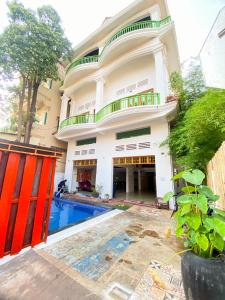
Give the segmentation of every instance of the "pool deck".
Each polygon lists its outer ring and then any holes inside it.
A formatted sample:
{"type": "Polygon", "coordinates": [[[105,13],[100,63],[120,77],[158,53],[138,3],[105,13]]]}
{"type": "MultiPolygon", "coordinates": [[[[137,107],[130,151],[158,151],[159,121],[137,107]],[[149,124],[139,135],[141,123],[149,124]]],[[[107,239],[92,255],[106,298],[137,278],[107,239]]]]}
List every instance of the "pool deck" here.
{"type": "Polygon", "coordinates": [[[127,211],[119,213],[114,212],[111,217],[93,220],[91,225],[74,231],[64,237],[59,238],[19,256],[0,267],[0,300],[60,299],[64,300],[103,299],[122,300],[126,299],[137,300],[176,300],[185,299],[183,292],[180,270],[180,256],[175,253],[182,250],[173,233],[170,237],[170,211],[140,206],[133,206],[127,211]]]}
{"type": "Polygon", "coordinates": [[[146,201],[146,199],[143,200],[139,199],[132,198],[132,195],[129,199],[123,198],[104,199],[102,197],[102,199],[84,195],[79,193],[75,194],[63,194],[63,198],[68,199],[74,201],[86,201],[91,203],[95,203],[101,205],[101,204],[110,206],[114,206],[120,204],[131,205],[135,205],[149,207],[155,207],[156,209],[156,203],[154,198],[152,197],[146,201]]]}

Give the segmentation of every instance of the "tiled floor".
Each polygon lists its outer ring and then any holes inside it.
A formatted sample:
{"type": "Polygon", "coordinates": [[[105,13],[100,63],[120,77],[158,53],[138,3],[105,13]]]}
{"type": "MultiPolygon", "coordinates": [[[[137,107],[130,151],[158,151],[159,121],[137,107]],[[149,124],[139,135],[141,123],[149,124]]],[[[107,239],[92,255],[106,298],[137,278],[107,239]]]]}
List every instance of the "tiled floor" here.
{"type": "Polygon", "coordinates": [[[115,198],[118,199],[127,200],[131,200],[142,201],[148,203],[154,203],[155,201],[156,196],[152,193],[146,192],[138,192],[130,193],[122,192],[118,191],[115,198]]]}
{"type": "MultiPolygon", "coordinates": [[[[77,300],[90,299],[86,295],[93,295],[94,300],[96,296],[104,299],[125,300],[123,299],[144,300],[166,300],[175,299],[179,300],[184,299],[180,271],[180,257],[175,253],[181,249],[173,234],[170,238],[166,237],[171,220],[169,211],[159,210],[153,208],[133,206],[129,210],[93,226],[89,228],[48,246],[41,250],[36,250],[35,255],[42,260],[46,260],[46,265],[47,271],[51,266],[55,266],[52,270],[56,277],[57,273],[55,269],[59,270],[59,274],[64,274],[65,286],[72,280],[74,283],[73,292],[67,293],[68,297],[59,299],[73,299],[77,300]],[[78,297],[74,290],[77,285],[82,296],[78,297]]],[[[17,278],[13,278],[13,262],[18,259],[16,257],[10,264],[10,270],[8,275],[6,284],[4,275],[7,269],[6,264],[3,272],[0,266],[0,288],[1,292],[6,294],[10,285],[18,285],[17,278]]],[[[39,294],[35,295],[34,290],[31,298],[34,300],[39,299],[39,294]]],[[[31,288],[28,283],[24,282],[22,286],[26,286],[28,293],[31,288]]],[[[46,280],[45,288],[49,289],[48,280],[48,276],[46,280]]],[[[63,290],[64,284],[62,279],[61,289],[63,290]]],[[[52,300],[56,296],[53,291],[52,300]]],[[[60,285],[56,291],[61,295],[59,291],[60,285]]],[[[30,281],[35,282],[33,276],[30,281]]]]}
{"type": "Polygon", "coordinates": [[[95,251],[91,253],[79,260],[73,263],[71,267],[86,275],[90,279],[96,280],[101,277],[101,275],[105,273],[122,253],[128,248],[131,239],[129,237],[126,233],[121,232],[121,233],[114,236],[104,244],[96,249],[95,251]]]}

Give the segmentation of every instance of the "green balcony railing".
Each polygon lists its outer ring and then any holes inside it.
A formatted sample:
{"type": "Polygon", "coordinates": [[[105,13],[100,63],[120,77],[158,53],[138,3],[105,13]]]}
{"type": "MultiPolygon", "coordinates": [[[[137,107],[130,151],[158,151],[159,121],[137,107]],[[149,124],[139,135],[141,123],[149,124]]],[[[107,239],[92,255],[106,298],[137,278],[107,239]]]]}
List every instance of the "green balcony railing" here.
{"type": "Polygon", "coordinates": [[[99,56],[97,55],[93,56],[89,56],[83,57],[72,62],[69,66],[66,71],[66,74],[72,69],[77,66],[83,64],[95,62],[98,62],[99,56]]]}
{"type": "Polygon", "coordinates": [[[97,122],[104,118],[105,116],[117,111],[137,106],[154,105],[159,105],[160,103],[160,97],[159,93],[147,93],[145,94],[141,94],[128,97],[120,99],[110,103],[106,106],[101,109],[96,115],[96,120],[97,122]]]}
{"type": "Polygon", "coordinates": [[[84,115],[79,115],[70,117],[62,121],[60,125],[60,129],[61,129],[67,126],[77,124],[82,124],[95,123],[95,115],[90,114],[86,114],[84,115]]]}
{"type": "Polygon", "coordinates": [[[165,18],[164,19],[155,21],[153,20],[138,22],[127,26],[119,31],[110,38],[106,43],[103,49],[101,54],[103,53],[106,47],[121,36],[130,32],[142,29],[149,28],[158,28],[170,22],[171,21],[171,17],[169,16],[165,18]]]}
{"type": "Polygon", "coordinates": [[[149,28],[158,28],[162,26],[171,22],[171,17],[169,16],[165,18],[164,19],[155,21],[153,20],[138,22],[127,26],[119,31],[110,38],[106,43],[101,53],[101,55],[89,56],[83,57],[72,62],[68,67],[66,71],[66,74],[72,69],[79,65],[94,62],[98,62],[99,58],[107,47],[110,44],[121,36],[130,32],[142,29],[149,28]]]}
{"type": "Polygon", "coordinates": [[[164,19],[160,20],[160,26],[166,25],[167,24],[171,22],[171,17],[169,16],[165,17],[164,19]]]}
{"type": "Polygon", "coordinates": [[[154,106],[160,105],[160,94],[158,93],[147,93],[143,94],[140,94],[120,99],[110,103],[104,107],[99,111],[98,111],[96,115],[79,115],[68,118],[62,121],[60,125],[60,129],[70,125],[80,124],[93,123],[97,122],[101,120],[106,116],[114,112],[133,107],[139,106],[152,105],[156,105],[154,106]]]}

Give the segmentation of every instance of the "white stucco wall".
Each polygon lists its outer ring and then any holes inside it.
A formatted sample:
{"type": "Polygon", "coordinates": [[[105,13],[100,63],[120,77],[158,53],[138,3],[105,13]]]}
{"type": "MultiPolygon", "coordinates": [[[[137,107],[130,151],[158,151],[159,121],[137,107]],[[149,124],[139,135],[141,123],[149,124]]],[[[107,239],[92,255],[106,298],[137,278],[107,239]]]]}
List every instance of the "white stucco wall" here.
{"type": "Polygon", "coordinates": [[[210,87],[221,88],[225,89],[225,34],[219,38],[218,34],[223,30],[225,30],[225,6],[220,12],[207,38],[203,47],[200,52],[200,58],[203,74],[205,80],[206,86],[210,87]]]}
{"type": "Polygon", "coordinates": [[[88,112],[92,113],[95,108],[96,92],[96,86],[95,82],[93,82],[88,84],[87,84],[85,88],[82,88],[76,91],[73,96],[72,98],[72,102],[70,115],[72,116],[77,115],[88,112]]]}
{"type": "MultiPolygon", "coordinates": [[[[152,132],[153,150],[155,154],[156,177],[157,195],[157,197],[162,197],[169,191],[173,191],[174,187],[173,183],[171,179],[173,175],[173,170],[171,157],[169,154],[169,150],[167,146],[165,146],[161,147],[161,143],[168,137],[169,131],[169,126],[168,122],[162,122],[160,119],[153,124],[152,128],[152,132]]],[[[170,208],[173,209],[175,204],[171,200],[170,204],[170,208]]]]}
{"type": "Polygon", "coordinates": [[[130,62],[122,66],[114,71],[107,77],[105,81],[104,92],[104,102],[105,104],[124,97],[138,93],[142,91],[150,89],[155,87],[154,59],[152,55],[141,57],[130,62]]]}
{"type": "MultiPolygon", "coordinates": [[[[69,187],[72,188],[73,175],[73,161],[83,159],[97,159],[96,185],[102,186],[102,195],[108,194],[112,197],[113,177],[113,157],[122,157],[137,156],[154,155],[156,162],[156,183],[157,197],[163,197],[164,194],[169,191],[173,191],[173,185],[171,180],[172,174],[172,166],[168,148],[165,146],[160,148],[160,144],[165,140],[168,135],[168,123],[166,119],[160,119],[150,123],[143,127],[150,126],[151,128],[151,134],[131,138],[116,140],[116,132],[111,132],[103,135],[99,134],[97,136],[97,143],[89,145],[77,146],[74,140],[70,141],[68,145],[67,162],[65,178],[69,179],[69,187]],[[150,148],[132,150],[116,151],[116,146],[121,145],[143,143],[150,142],[150,148]],[[95,149],[95,153],[90,155],[88,149],[95,149]],[[81,155],[82,150],[87,150],[87,155],[81,155]],[[80,151],[80,155],[76,155],[77,151],[80,151]]],[[[171,202],[171,208],[174,206],[171,202]]],[[[130,129],[137,129],[135,127],[130,129]]],[[[116,131],[120,132],[121,130],[116,131]]]]}
{"type": "MultiPolygon", "coordinates": [[[[132,107],[106,115],[102,120],[97,120],[96,124],[82,124],[71,126],[59,133],[59,138],[69,140],[68,147],[65,176],[69,182],[69,189],[73,191],[76,187],[76,169],[72,167],[74,160],[97,159],[96,185],[102,186],[102,195],[108,194],[112,197],[113,181],[113,157],[121,157],[154,155],[156,163],[156,174],[157,196],[161,197],[167,192],[173,190],[173,185],[170,179],[172,175],[172,166],[167,147],[160,147],[161,142],[165,140],[168,135],[168,119],[172,119],[175,114],[175,105],[166,103],[166,97],[169,93],[168,86],[169,73],[179,70],[179,58],[176,41],[176,37],[173,23],[166,25],[164,33],[155,34],[154,29],[135,31],[121,37],[108,45],[97,63],[81,65],[68,74],[64,90],[65,94],[72,99],[70,116],[77,115],[87,112],[93,113],[94,107],[96,112],[109,103],[122,98],[140,93],[153,88],[155,92],[160,93],[160,104],[153,107],[132,107]],[[151,126],[151,134],[117,141],[115,137],[116,132],[141,128],[151,126]],[[143,143],[150,142],[150,148],[116,151],[116,146],[143,143]],[[98,143],[84,146],[76,146],[76,139],[83,139],[96,136],[98,143]]],[[[107,27],[105,23],[99,31],[79,46],[75,52],[75,56],[80,57],[85,54],[94,47],[104,48],[109,38],[123,27],[151,13],[152,19],[159,19],[169,15],[164,1],[142,1],[135,4],[135,8],[129,8],[129,13],[124,10],[114,26],[107,27]]]]}
{"type": "Polygon", "coordinates": [[[58,185],[60,181],[64,180],[64,172],[57,172],[55,173],[54,182],[54,191],[57,191],[58,189],[58,185]]]}
{"type": "Polygon", "coordinates": [[[71,191],[73,191],[74,184],[73,186],[74,174],[73,161],[74,151],[75,145],[73,141],[69,141],[71,142],[68,142],[67,153],[66,160],[65,173],[64,178],[67,179],[68,190],[71,191]]]}

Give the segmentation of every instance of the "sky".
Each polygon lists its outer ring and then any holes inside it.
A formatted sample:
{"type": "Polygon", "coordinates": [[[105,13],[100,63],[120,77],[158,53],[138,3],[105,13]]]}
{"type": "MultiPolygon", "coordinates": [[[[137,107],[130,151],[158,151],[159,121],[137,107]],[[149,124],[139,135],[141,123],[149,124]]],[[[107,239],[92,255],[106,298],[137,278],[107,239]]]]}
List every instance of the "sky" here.
{"type": "MultiPolygon", "coordinates": [[[[57,11],[61,18],[63,27],[67,36],[74,46],[80,42],[101,25],[105,17],[113,16],[134,1],[132,0],[84,0],[80,1],[70,0],[20,0],[25,6],[33,9],[48,4],[53,6],[57,11]]],[[[170,14],[175,23],[180,57],[181,62],[192,56],[196,56],[198,53],[219,11],[225,4],[225,0],[167,0],[168,3],[170,14]]],[[[6,0],[0,0],[0,34],[7,24],[7,11],[6,0]]]]}

